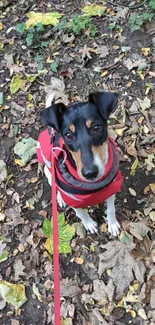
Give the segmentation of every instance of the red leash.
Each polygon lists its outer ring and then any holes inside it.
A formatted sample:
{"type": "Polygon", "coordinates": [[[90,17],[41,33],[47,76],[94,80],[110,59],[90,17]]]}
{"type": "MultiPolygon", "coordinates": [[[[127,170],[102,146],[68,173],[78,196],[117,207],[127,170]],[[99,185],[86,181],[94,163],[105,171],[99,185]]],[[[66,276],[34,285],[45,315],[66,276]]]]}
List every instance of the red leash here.
{"type": "Polygon", "coordinates": [[[54,160],[54,156],[53,152],[51,153],[52,157],[52,213],[51,222],[53,225],[53,254],[54,274],[54,325],[60,325],[60,287],[59,268],[59,254],[58,247],[59,239],[58,226],[58,222],[57,215],[58,217],[57,206],[56,188],[55,175],[54,160]]]}

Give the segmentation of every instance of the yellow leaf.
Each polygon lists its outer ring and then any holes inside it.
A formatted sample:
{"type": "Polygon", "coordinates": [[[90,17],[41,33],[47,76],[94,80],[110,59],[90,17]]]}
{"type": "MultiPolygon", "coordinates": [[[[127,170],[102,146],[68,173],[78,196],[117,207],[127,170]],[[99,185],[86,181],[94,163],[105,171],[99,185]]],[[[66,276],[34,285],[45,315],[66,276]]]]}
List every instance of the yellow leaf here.
{"type": "Polygon", "coordinates": [[[95,249],[94,245],[90,245],[90,249],[93,253],[95,250],[95,249]]]}
{"type": "Polygon", "coordinates": [[[137,291],[139,287],[139,285],[140,284],[136,283],[131,287],[136,291],[137,291]]]}
{"type": "Polygon", "coordinates": [[[103,232],[103,233],[107,231],[107,227],[106,223],[103,223],[100,227],[101,232],[103,232]]]}
{"type": "Polygon", "coordinates": [[[123,136],[124,131],[128,128],[126,127],[122,127],[124,128],[116,129],[114,130],[117,135],[122,136],[123,136]]]}
{"type": "Polygon", "coordinates": [[[154,222],[155,222],[155,211],[151,211],[149,215],[151,220],[154,222]]]}
{"type": "Polygon", "coordinates": [[[136,193],[134,189],[130,188],[129,187],[129,191],[132,196],[136,196],[136,193]]]}
{"type": "Polygon", "coordinates": [[[49,55],[48,58],[46,60],[47,63],[51,63],[53,60],[52,61],[49,55]]]}
{"type": "Polygon", "coordinates": [[[137,166],[138,168],[139,162],[138,160],[137,157],[131,167],[130,175],[134,176],[136,172],[137,166]]]}
{"type": "Polygon", "coordinates": [[[146,96],[150,91],[151,88],[149,87],[147,87],[145,93],[146,96]]]}
{"type": "Polygon", "coordinates": [[[15,308],[16,309],[20,308],[27,300],[25,293],[25,289],[24,285],[20,284],[12,284],[6,281],[1,280],[0,283],[0,294],[4,300],[5,300],[9,303],[13,305],[15,308]]]}
{"type": "Polygon", "coordinates": [[[136,316],[136,312],[133,310],[129,310],[129,312],[134,319],[136,316]]]}
{"type": "Polygon", "coordinates": [[[41,303],[43,299],[42,300],[42,295],[40,294],[38,289],[35,283],[33,283],[32,288],[34,294],[38,299],[41,303]]]}
{"type": "Polygon", "coordinates": [[[25,164],[24,165],[21,159],[16,159],[14,160],[15,164],[16,164],[22,167],[26,165],[25,164]]]}
{"type": "Polygon", "coordinates": [[[142,80],[144,80],[144,76],[142,72],[143,71],[137,71],[138,74],[142,80]]]}
{"type": "Polygon", "coordinates": [[[84,259],[81,257],[75,257],[74,260],[75,263],[79,264],[83,264],[84,263],[84,259]]]}
{"type": "Polygon", "coordinates": [[[150,190],[150,185],[149,185],[145,187],[144,190],[144,194],[147,194],[150,190]]]}
{"type": "Polygon", "coordinates": [[[155,183],[153,183],[148,185],[150,186],[152,192],[155,194],[155,183]]]}
{"type": "Polygon", "coordinates": [[[141,48],[141,51],[144,56],[148,56],[148,55],[150,52],[150,48],[148,47],[146,48],[141,48]]]}
{"type": "Polygon", "coordinates": [[[107,75],[108,73],[107,69],[106,71],[104,71],[101,75],[101,77],[103,77],[107,75]]]}
{"type": "Polygon", "coordinates": [[[61,320],[61,325],[73,325],[72,320],[71,318],[66,318],[63,320],[61,320]]]}
{"type": "Polygon", "coordinates": [[[144,133],[147,134],[149,133],[149,130],[147,126],[145,125],[144,124],[143,129],[144,133]]]}
{"type": "Polygon", "coordinates": [[[96,49],[88,47],[88,49],[87,47],[88,51],[94,53],[99,54],[99,51],[96,49]]]}
{"type": "Polygon", "coordinates": [[[30,92],[28,95],[28,99],[30,102],[33,98],[33,96],[30,92]]]}
{"type": "Polygon", "coordinates": [[[142,319],[147,320],[147,317],[144,309],[139,309],[138,312],[138,314],[142,319]]]}
{"type": "Polygon", "coordinates": [[[0,30],[4,29],[3,28],[3,24],[1,22],[0,24],[0,30]]]}
{"type": "Polygon", "coordinates": [[[10,88],[11,94],[14,94],[15,93],[20,89],[24,90],[25,84],[26,82],[27,81],[20,77],[22,76],[19,75],[15,75],[17,76],[13,77],[12,81],[11,79],[10,88]]]}
{"type": "Polygon", "coordinates": [[[32,178],[27,180],[28,183],[32,183],[32,184],[37,182],[38,181],[38,177],[34,177],[32,178]]]}
{"type": "Polygon", "coordinates": [[[107,7],[95,4],[93,4],[91,5],[85,6],[82,10],[86,16],[87,15],[91,17],[96,16],[102,17],[100,16],[104,15],[106,8],[107,7]]]}
{"type": "Polygon", "coordinates": [[[63,14],[58,13],[58,12],[43,13],[37,12],[33,12],[33,11],[27,14],[28,20],[26,22],[26,28],[28,29],[31,27],[29,26],[34,26],[38,24],[39,23],[43,25],[50,25],[54,26],[59,22],[59,18],[61,18],[63,14]]]}

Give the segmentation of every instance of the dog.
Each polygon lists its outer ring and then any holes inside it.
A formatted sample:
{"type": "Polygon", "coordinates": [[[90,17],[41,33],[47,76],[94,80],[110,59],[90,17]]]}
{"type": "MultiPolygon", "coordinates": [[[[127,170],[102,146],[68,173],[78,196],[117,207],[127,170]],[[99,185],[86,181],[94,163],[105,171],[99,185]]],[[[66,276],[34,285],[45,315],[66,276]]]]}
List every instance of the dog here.
{"type": "Polygon", "coordinates": [[[99,92],[95,93],[91,93],[87,102],[79,102],[71,104],[66,107],[63,103],[51,104],[49,99],[47,100],[46,107],[40,114],[41,118],[48,127],[48,128],[41,133],[38,139],[37,154],[39,163],[45,164],[44,171],[50,185],[52,180],[51,173],[51,152],[53,152],[55,159],[55,171],[57,187],[58,191],[57,196],[57,200],[60,207],[67,205],[73,208],[78,218],[80,218],[86,229],[92,233],[98,232],[97,226],[97,222],[93,220],[83,208],[89,206],[99,204],[106,200],[107,206],[107,211],[108,231],[115,236],[119,235],[120,226],[115,215],[115,195],[120,189],[122,185],[122,176],[119,167],[119,156],[118,151],[114,142],[108,135],[108,127],[107,122],[110,114],[116,107],[118,99],[118,94],[111,92],[99,92]]]}

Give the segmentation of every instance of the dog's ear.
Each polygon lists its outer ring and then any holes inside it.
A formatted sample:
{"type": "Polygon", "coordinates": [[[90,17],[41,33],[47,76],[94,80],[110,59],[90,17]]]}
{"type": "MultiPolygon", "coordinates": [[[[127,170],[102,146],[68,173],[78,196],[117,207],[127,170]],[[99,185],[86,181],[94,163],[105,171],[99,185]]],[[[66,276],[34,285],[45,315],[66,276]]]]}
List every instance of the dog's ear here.
{"type": "Polygon", "coordinates": [[[62,103],[56,103],[58,104],[54,104],[47,108],[41,111],[40,116],[44,123],[45,123],[49,126],[50,126],[55,129],[55,130],[59,132],[60,130],[59,125],[61,118],[61,117],[63,113],[66,109],[66,106],[62,103]]]}
{"type": "Polygon", "coordinates": [[[110,92],[98,92],[96,93],[91,93],[89,96],[89,102],[96,104],[104,118],[107,120],[108,120],[110,113],[113,111],[117,104],[118,100],[118,95],[116,93],[110,92]]]}

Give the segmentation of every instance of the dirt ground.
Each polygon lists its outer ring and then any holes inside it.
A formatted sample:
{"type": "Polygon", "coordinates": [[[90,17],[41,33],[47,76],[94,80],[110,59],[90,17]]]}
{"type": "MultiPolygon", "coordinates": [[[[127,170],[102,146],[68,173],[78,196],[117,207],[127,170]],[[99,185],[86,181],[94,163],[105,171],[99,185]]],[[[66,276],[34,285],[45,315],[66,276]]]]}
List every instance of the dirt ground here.
{"type": "MultiPolygon", "coordinates": [[[[131,7],[131,1],[106,1],[106,15],[93,17],[91,21],[96,27],[96,36],[90,36],[87,29],[79,35],[74,35],[70,41],[64,40],[65,31],[54,31],[52,27],[46,26],[41,40],[50,42],[47,47],[30,47],[25,42],[25,35],[16,32],[15,25],[26,21],[26,14],[31,11],[46,12],[53,10],[64,14],[68,19],[74,15],[81,15],[83,6],[90,5],[93,1],[40,1],[36,3],[32,1],[0,1],[1,19],[2,23],[0,41],[0,89],[4,96],[4,101],[0,107],[0,160],[5,161],[8,177],[0,182],[0,253],[7,249],[9,253],[6,259],[0,262],[0,279],[15,284],[24,284],[27,300],[19,309],[15,310],[13,304],[6,303],[4,297],[0,299],[0,325],[43,325],[52,323],[53,311],[53,270],[51,260],[44,245],[46,238],[41,228],[45,217],[51,218],[51,192],[45,176],[37,175],[38,166],[35,154],[25,166],[20,166],[19,158],[14,152],[14,146],[23,138],[31,137],[36,140],[44,126],[40,120],[40,112],[45,106],[45,86],[50,85],[52,77],[64,80],[65,92],[73,102],[86,100],[89,93],[94,90],[116,91],[119,96],[118,108],[110,120],[109,129],[120,150],[120,167],[123,177],[123,186],[116,199],[116,213],[121,226],[121,236],[115,239],[107,232],[104,203],[96,207],[88,207],[88,211],[98,223],[99,235],[86,233],[71,208],[64,209],[67,224],[79,227],[71,241],[72,252],[68,254],[60,254],[61,304],[62,325],[87,325],[104,324],[115,325],[134,324],[138,325],[155,324],[155,167],[155,97],[154,93],[155,81],[155,26],[154,21],[148,22],[139,30],[131,33],[129,23],[130,15],[134,13],[140,14],[146,10],[145,1],[135,1],[131,7]],[[11,93],[10,86],[15,75],[37,75],[34,81],[15,93],[11,93]],[[43,63],[42,72],[38,74],[38,55],[43,63]],[[55,73],[50,66],[54,62],[58,63],[55,73]],[[33,284],[38,288],[40,295],[34,293],[33,284]],[[139,64],[144,64],[143,68],[138,71],[139,64]],[[99,276],[99,269],[103,270],[99,276]],[[123,283],[121,289],[121,278],[123,283]]],[[[102,1],[97,1],[97,5],[102,5],[102,1]]]]}

